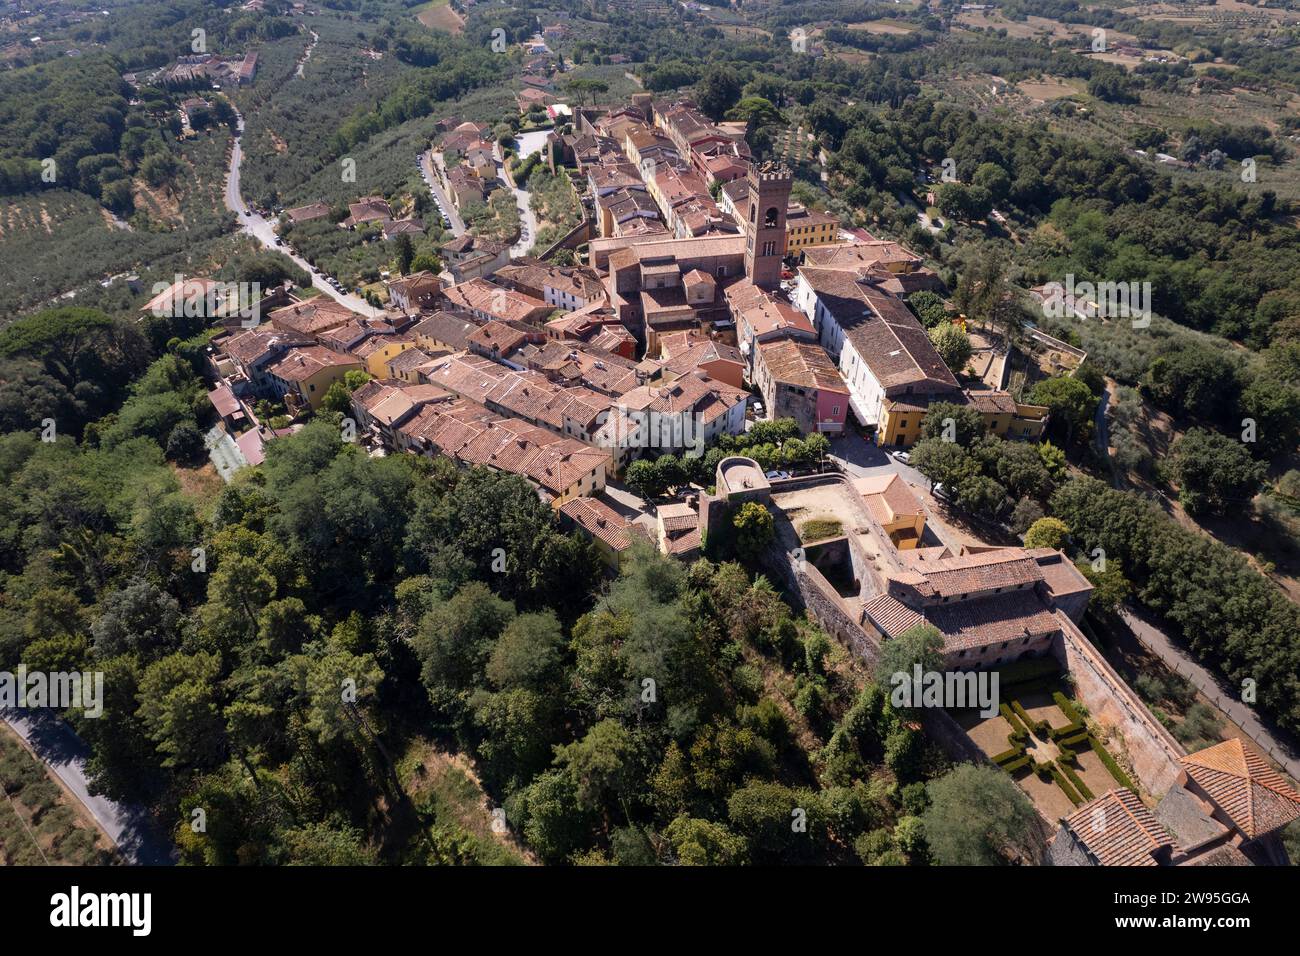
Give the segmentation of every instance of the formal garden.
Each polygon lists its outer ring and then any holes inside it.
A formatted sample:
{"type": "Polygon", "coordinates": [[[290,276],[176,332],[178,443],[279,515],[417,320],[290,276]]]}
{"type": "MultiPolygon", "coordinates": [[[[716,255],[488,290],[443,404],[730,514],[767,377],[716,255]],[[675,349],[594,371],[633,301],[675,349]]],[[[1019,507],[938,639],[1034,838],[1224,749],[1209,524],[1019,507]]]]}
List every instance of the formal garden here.
{"type": "Polygon", "coordinates": [[[954,715],[976,744],[988,755],[992,762],[1013,776],[1048,819],[1057,819],[1118,785],[1136,790],[1131,779],[1087,722],[1086,708],[1071,697],[1064,677],[1055,671],[1025,678],[1018,674],[1004,674],[999,714],[988,718],[973,710],[954,715]]]}

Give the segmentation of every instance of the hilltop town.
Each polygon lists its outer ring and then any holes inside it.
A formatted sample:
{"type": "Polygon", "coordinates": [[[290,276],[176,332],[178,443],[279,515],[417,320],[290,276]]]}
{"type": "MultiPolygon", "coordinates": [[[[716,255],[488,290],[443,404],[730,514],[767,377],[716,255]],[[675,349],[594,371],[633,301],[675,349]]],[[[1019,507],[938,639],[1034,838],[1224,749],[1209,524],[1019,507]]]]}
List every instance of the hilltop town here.
{"type": "Polygon", "coordinates": [[[0,861],[9,862],[367,865],[767,865],[1167,867],[1289,866],[1300,851],[1300,644],[1300,281],[1294,129],[1277,107],[1300,81],[1272,55],[1297,20],[1285,8],[1133,10],[1065,3],[1031,15],[1018,4],[540,3],[373,3],[360,10],[262,0],[205,8],[123,0],[94,15],[36,2],[6,10],[0,104],[12,119],[0,142],[6,325],[0,329],[0,468],[6,479],[0,538],[0,731],[12,820],[0,814],[0,861]],[[73,675],[104,698],[29,706],[24,681],[73,675]]]}

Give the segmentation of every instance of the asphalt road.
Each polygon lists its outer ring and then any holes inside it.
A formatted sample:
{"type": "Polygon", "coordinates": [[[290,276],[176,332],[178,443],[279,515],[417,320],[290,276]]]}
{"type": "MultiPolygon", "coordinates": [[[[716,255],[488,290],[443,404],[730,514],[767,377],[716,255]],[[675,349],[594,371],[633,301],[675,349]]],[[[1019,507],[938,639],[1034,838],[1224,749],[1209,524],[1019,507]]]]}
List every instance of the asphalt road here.
{"type": "Polygon", "coordinates": [[[1183,645],[1145,617],[1140,617],[1125,607],[1119,614],[1141,644],[1160,658],[1168,666],[1189,681],[1235,723],[1294,779],[1300,780],[1300,756],[1291,744],[1262,723],[1252,707],[1240,700],[1239,693],[1197,662],[1183,645]]]}
{"type": "Polygon", "coordinates": [[[161,834],[143,807],[121,804],[101,795],[91,794],[85,766],[91,752],[89,748],[54,711],[40,709],[0,708],[0,718],[22,737],[43,761],[79,800],[113,841],[126,862],[139,865],[171,865],[175,851],[161,834]]]}
{"type": "MultiPolygon", "coordinates": [[[[460,237],[466,230],[466,226],[455,207],[440,185],[439,176],[434,167],[434,151],[430,149],[420,154],[420,166],[425,181],[435,199],[447,216],[451,223],[450,230],[454,237],[460,237]]],[[[441,154],[436,154],[438,171],[442,169],[441,154]]]]}

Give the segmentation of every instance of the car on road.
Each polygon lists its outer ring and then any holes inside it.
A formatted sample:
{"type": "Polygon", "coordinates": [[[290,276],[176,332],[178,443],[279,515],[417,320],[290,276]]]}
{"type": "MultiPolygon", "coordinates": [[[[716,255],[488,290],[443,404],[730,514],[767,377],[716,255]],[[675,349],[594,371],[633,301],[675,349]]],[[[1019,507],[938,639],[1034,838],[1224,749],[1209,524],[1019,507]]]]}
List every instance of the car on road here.
{"type": "Polygon", "coordinates": [[[277,237],[275,240],[275,246],[284,246],[284,241],[282,237],[277,237]]]}
{"type": "Polygon", "coordinates": [[[898,461],[904,464],[908,464],[910,461],[910,453],[905,450],[899,450],[892,453],[894,458],[898,461]]]}
{"type": "Polygon", "coordinates": [[[765,478],[772,480],[783,480],[792,477],[790,472],[782,470],[772,470],[765,472],[765,478]]]}
{"type": "Polygon", "coordinates": [[[952,502],[953,499],[951,494],[942,482],[938,482],[932,487],[932,492],[935,497],[946,502],[952,502]]]}

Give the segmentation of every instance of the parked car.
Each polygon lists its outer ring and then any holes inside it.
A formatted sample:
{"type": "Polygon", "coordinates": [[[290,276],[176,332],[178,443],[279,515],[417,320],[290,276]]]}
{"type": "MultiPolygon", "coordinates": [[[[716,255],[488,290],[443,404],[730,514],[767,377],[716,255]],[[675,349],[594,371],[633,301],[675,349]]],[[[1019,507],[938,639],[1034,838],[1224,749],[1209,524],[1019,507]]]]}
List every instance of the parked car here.
{"type": "Polygon", "coordinates": [[[950,502],[953,500],[951,494],[942,482],[938,482],[932,487],[932,492],[935,497],[942,500],[950,502]]]}
{"type": "Polygon", "coordinates": [[[899,450],[892,453],[897,461],[906,464],[910,462],[910,453],[905,450],[899,450]]]}
{"type": "Polygon", "coordinates": [[[765,477],[770,480],[783,480],[792,477],[790,472],[782,470],[772,470],[765,472],[765,477]]]}

